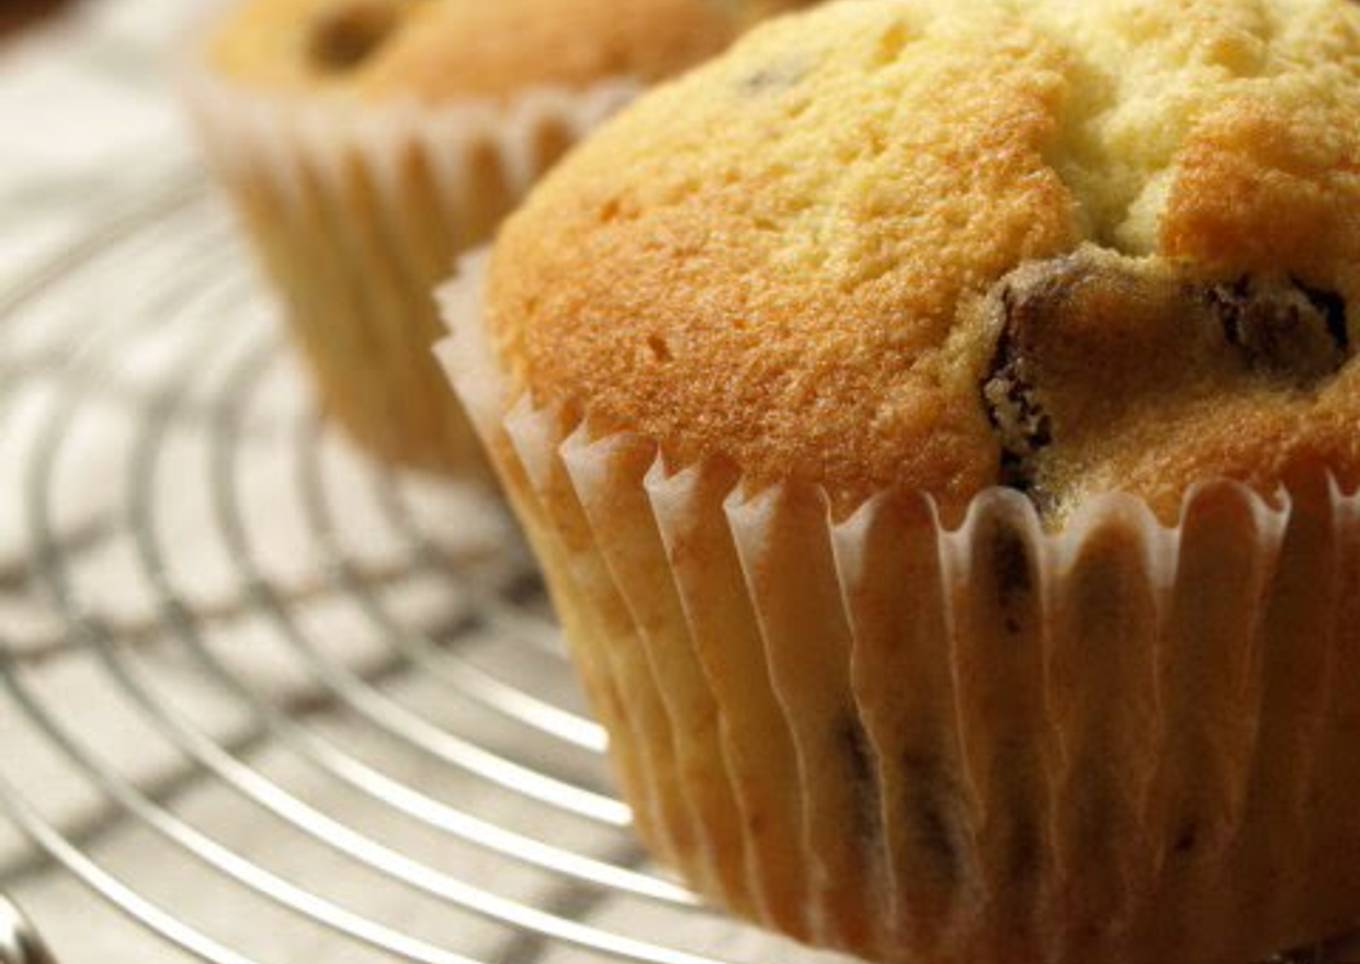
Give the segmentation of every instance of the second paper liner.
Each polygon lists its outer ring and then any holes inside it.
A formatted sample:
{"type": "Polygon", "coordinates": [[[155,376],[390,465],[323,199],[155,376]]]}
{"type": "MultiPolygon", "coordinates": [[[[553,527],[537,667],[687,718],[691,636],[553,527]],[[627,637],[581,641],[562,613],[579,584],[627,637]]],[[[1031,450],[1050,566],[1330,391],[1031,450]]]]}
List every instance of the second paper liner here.
{"type": "Polygon", "coordinates": [[[1046,531],[1030,501],[1010,490],[984,492],[952,528],[925,495],[887,492],[838,522],[818,489],[785,484],[750,496],[733,471],[712,463],[669,472],[654,441],[626,434],[593,439],[580,423],[511,395],[491,350],[480,303],[487,257],[471,256],[441,298],[453,336],[438,349],[539,556],[593,706],[611,734],[612,758],[645,842],[708,898],[794,938],[884,962],[1241,964],[1343,932],[1360,919],[1360,504],[1326,478],[1303,479],[1272,501],[1230,483],[1202,484],[1187,495],[1178,524],[1166,526],[1139,500],[1116,493],[1091,501],[1058,532],[1046,531]]]}
{"type": "Polygon", "coordinates": [[[205,65],[191,62],[182,68],[181,83],[208,158],[232,198],[288,308],[291,332],[303,351],[329,413],[365,448],[390,461],[451,475],[476,475],[482,465],[480,449],[429,350],[442,331],[430,291],[446,274],[454,256],[489,240],[498,224],[563,153],[638,92],[637,81],[613,77],[581,90],[542,88],[523,91],[504,103],[465,101],[429,106],[408,102],[357,104],[258,92],[213,75],[205,65]]]}

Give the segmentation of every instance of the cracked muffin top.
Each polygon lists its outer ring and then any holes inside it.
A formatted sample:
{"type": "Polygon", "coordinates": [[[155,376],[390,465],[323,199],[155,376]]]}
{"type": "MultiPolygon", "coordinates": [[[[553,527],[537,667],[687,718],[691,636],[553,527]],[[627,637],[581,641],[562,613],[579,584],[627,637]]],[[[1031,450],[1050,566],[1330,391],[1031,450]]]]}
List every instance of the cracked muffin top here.
{"type": "Polygon", "coordinates": [[[499,97],[540,85],[580,87],[607,77],[628,76],[651,83],[719,52],[762,15],[806,4],[810,0],[253,0],[235,9],[212,35],[209,53],[212,64],[233,80],[271,91],[318,92],[373,99],[400,97],[432,102],[459,97],[499,97]]]}
{"type": "Polygon", "coordinates": [[[1360,364],[1352,360],[1360,319],[1360,5],[1348,0],[846,0],[762,26],[725,57],[641,100],[559,168],[503,230],[488,277],[488,322],[510,378],[540,403],[580,407],[597,433],[628,430],[656,438],[673,466],[726,456],[757,486],[790,478],[823,484],[843,512],[885,487],[910,486],[955,507],[996,483],[1024,488],[1055,519],[1093,492],[1132,490],[1172,517],[1191,482],[1229,476],[1269,491],[1296,470],[1325,466],[1350,485],[1360,480],[1360,364]]]}

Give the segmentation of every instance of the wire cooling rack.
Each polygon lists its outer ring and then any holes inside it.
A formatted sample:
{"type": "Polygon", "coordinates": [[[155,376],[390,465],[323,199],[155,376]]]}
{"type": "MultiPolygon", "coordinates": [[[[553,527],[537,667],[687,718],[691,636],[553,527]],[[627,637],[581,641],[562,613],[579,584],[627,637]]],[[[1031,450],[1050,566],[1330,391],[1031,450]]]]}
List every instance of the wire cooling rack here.
{"type": "MultiPolygon", "coordinates": [[[[0,736],[0,831],[13,824],[13,842],[0,837],[0,888],[24,904],[63,961],[152,959],[251,962],[404,960],[445,964],[620,960],[671,963],[830,961],[726,921],[645,861],[601,764],[606,736],[582,708],[534,570],[501,508],[483,494],[396,475],[351,453],[311,408],[276,321],[219,205],[189,180],[138,202],[0,295],[0,534],[0,736]],[[24,896],[55,876],[64,888],[78,881],[133,936],[90,936],[105,922],[44,914],[24,896]]],[[[16,908],[0,898],[0,964],[44,964],[52,959],[16,908]]]]}
{"type": "MultiPolygon", "coordinates": [[[[513,964],[614,960],[677,964],[826,964],[836,960],[732,924],[647,862],[631,836],[629,809],[613,795],[602,760],[607,738],[581,705],[535,570],[502,508],[485,494],[398,475],[353,454],[312,409],[274,316],[221,208],[191,177],[111,218],[0,294],[0,831],[0,916],[0,964],[55,964],[38,931],[3,894],[48,878],[81,885],[127,932],[72,912],[69,894],[42,930],[79,960],[198,960],[227,964],[317,960],[513,964]]],[[[1336,964],[1358,959],[1312,952],[1291,961],[1336,964]]]]}

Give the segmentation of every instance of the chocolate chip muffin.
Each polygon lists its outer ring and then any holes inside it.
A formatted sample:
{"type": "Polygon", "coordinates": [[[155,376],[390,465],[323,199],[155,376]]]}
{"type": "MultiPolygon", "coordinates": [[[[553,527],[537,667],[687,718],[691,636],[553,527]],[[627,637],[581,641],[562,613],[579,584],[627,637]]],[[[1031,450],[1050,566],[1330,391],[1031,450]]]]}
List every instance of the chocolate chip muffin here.
{"type": "Polygon", "coordinates": [[[429,293],[460,251],[486,240],[527,189],[577,138],[644,86],[717,53],[759,17],[795,0],[766,5],[758,0],[496,0],[256,0],[238,6],[212,30],[191,68],[188,89],[209,150],[287,304],[294,333],[317,377],[323,401],[352,436],[381,456],[414,466],[456,474],[481,462],[472,435],[429,355],[439,327],[429,293]]]}
{"type": "Polygon", "coordinates": [[[708,896],[792,936],[882,961],[1223,964],[1259,960],[1360,924],[1360,525],[1360,315],[1360,6],[1341,0],[856,0],[768,24],[716,62],[649,95],[594,136],[535,191],[488,254],[468,260],[443,300],[453,335],[440,351],[539,553],[644,837],[708,896]]]}
{"type": "Polygon", "coordinates": [[[961,502],[997,481],[1020,481],[1061,510],[1090,492],[1129,487],[1173,511],[1188,483],[1226,474],[1269,488],[1289,461],[1322,458],[1347,473],[1360,455],[1353,425],[1360,367],[1348,368],[1357,268],[1354,9],[1346,4],[1219,3],[1185,5],[1022,3],[1010,14],[1000,5],[846,5],[825,16],[850,33],[819,40],[783,24],[693,81],[667,90],[611,128],[528,206],[497,251],[491,279],[495,329],[517,377],[542,400],[585,398],[602,425],[654,435],[681,464],[724,452],[762,483],[794,476],[821,483],[845,506],[897,484],[961,502]],[[551,285],[559,271],[571,271],[577,284],[551,285]],[[879,19],[896,24],[875,40],[879,19]]]}

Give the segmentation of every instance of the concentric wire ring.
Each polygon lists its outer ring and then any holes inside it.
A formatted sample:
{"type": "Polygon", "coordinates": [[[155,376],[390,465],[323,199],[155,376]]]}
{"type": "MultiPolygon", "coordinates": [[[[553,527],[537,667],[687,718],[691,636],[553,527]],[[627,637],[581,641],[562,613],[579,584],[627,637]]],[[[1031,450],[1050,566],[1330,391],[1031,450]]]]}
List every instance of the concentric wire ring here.
{"type": "MultiPolygon", "coordinates": [[[[584,922],[582,913],[606,901],[621,901],[672,918],[682,940],[687,919],[711,919],[692,894],[664,877],[642,869],[628,808],[608,791],[598,760],[606,745],[604,731],[577,708],[465,653],[472,638],[491,636],[501,652],[520,652],[560,677],[567,672],[556,628],[540,614],[541,589],[522,549],[505,547],[488,557],[430,536],[410,504],[410,481],[376,465],[366,469],[367,498],[401,547],[403,561],[381,579],[346,546],[340,497],[353,498],[326,461],[330,432],[312,411],[278,413],[260,398],[289,362],[271,315],[234,250],[231,229],[217,206],[187,186],[149,200],[0,298],[0,367],[19,376],[0,385],[0,441],[9,404],[39,378],[44,389],[26,403],[33,430],[21,452],[23,515],[28,531],[26,579],[66,628],[46,650],[46,660],[83,659],[129,718],[154,731],[192,779],[234,799],[256,817],[363,874],[488,923],[518,947],[571,948],[587,957],[669,964],[717,964],[711,957],[584,922]],[[110,480],[97,538],[123,540],[126,572],[149,590],[150,614],[133,631],[88,598],[60,484],[86,417],[112,404],[134,409],[120,478],[110,480]],[[254,756],[266,745],[327,786],[548,885],[545,896],[531,902],[502,895],[495,879],[467,879],[344,820],[262,770],[254,756]],[[290,455],[298,516],[323,576],[304,592],[271,572],[244,499],[259,437],[290,455]],[[169,522],[158,494],[177,482],[170,452],[186,432],[201,444],[208,497],[197,521],[228,561],[234,584],[227,600],[207,606],[185,584],[174,558],[181,520],[169,522]],[[343,719],[393,751],[460,775],[478,799],[501,799],[536,817],[513,826],[491,805],[466,806],[393,771],[384,756],[364,757],[319,724],[323,717],[343,719]],[[324,716],[299,712],[223,651],[214,633],[223,619],[252,623],[304,682],[309,706],[324,716]],[[339,658],[310,629],[301,607],[318,596],[344,604],[382,647],[380,659],[358,665],[339,658]],[[240,738],[226,739],[187,711],[157,674],[161,659],[171,659],[245,721],[240,738]],[[457,615],[435,627],[410,621],[392,601],[389,585],[423,577],[448,580],[460,599],[457,615]],[[445,725],[399,696],[397,683],[411,678],[435,683],[496,731],[519,734],[507,742],[445,725]],[[62,300],[110,284],[121,292],[116,316],[91,323],[62,300]],[[129,378],[139,346],[155,344],[164,364],[148,387],[129,378]],[[36,356],[23,350],[40,314],[53,335],[36,356]],[[198,362],[207,357],[228,361],[206,392],[198,362]],[[133,639],[155,640],[155,656],[137,653],[133,639]],[[600,842],[586,849],[567,843],[576,833],[600,842]]],[[[93,792],[119,825],[128,825],[211,873],[219,885],[386,957],[437,964],[473,964],[482,958],[411,933],[232,848],[221,826],[199,823],[128,776],[35,679],[38,664],[29,650],[0,637],[0,703],[8,702],[75,780],[93,792]]],[[[124,913],[191,957],[221,964],[247,964],[257,960],[145,892],[133,873],[108,863],[45,811],[10,774],[0,773],[0,809],[42,852],[124,913]]]]}
{"type": "Polygon", "coordinates": [[[55,964],[55,960],[27,920],[11,902],[0,896],[0,964],[55,964]]]}
{"type": "MultiPolygon", "coordinates": [[[[680,946],[693,933],[726,930],[686,889],[646,867],[630,831],[631,814],[603,777],[604,731],[568,699],[483,660],[476,640],[494,638],[496,649],[560,679],[568,672],[557,630],[542,614],[542,589],[523,549],[439,539],[418,520],[411,481],[375,464],[343,477],[332,470],[333,437],[316,412],[275,409],[265,397],[270,383],[287,379],[290,356],[218,209],[190,179],[136,205],[0,294],[0,457],[19,465],[27,552],[12,564],[0,557],[0,602],[12,582],[44,600],[62,631],[36,646],[0,636],[0,709],[12,709],[27,729],[22,737],[61,761],[66,780],[93,793],[112,827],[131,827],[208,874],[227,899],[266,903],[285,919],[326,933],[336,948],[367,948],[382,958],[440,964],[522,964],[568,950],[577,958],[679,964],[720,964],[714,955],[680,946]],[[78,658],[128,717],[154,732],[173,755],[185,783],[229,798],[249,816],[385,888],[479,924],[503,939],[497,951],[426,937],[230,844],[226,825],[189,817],[172,796],[141,786],[80,725],[80,708],[66,705],[37,679],[51,665],[78,658]],[[289,488],[320,579],[300,587],[274,573],[263,549],[270,535],[251,522],[246,485],[261,445],[289,455],[289,488]],[[232,585],[226,598],[209,604],[195,596],[174,556],[183,519],[170,519],[158,494],[175,483],[174,441],[187,433],[200,444],[205,503],[193,524],[225,557],[232,585]],[[257,759],[264,748],[281,755],[309,779],[489,864],[542,882],[533,898],[507,896],[496,877],[450,872],[431,853],[394,844],[376,827],[342,818],[324,802],[272,775],[257,759]],[[132,413],[119,477],[91,480],[108,488],[100,513],[73,526],[62,493],[63,468],[78,455],[81,421],[110,406],[132,413]],[[123,566],[152,600],[134,626],[92,600],[80,575],[84,554],[116,539],[124,549],[123,566]],[[301,680],[298,699],[273,691],[221,644],[219,630],[229,622],[249,623],[301,680]],[[379,651],[366,663],[340,659],[310,625],[304,609],[319,599],[342,605],[379,651]],[[360,491],[400,553],[397,562],[378,572],[347,544],[345,504],[360,491]],[[168,661],[206,687],[243,722],[229,735],[208,726],[164,683],[161,664],[168,661]],[[453,616],[427,625],[393,602],[392,588],[434,577],[457,591],[453,616]],[[450,725],[410,700],[398,684],[425,680],[456,701],[478,726],[450,725]],[[397,755],[457,778],[469,797],[445,795],[393,767],[397,755]],[[646,923],[626,935],[590,918],[591,909],[608,904],[633,909],[646,923]],[[110,287],[122,293],[115,315],[92,322],[81,294],[110,287]],[[131,378],[129,357],[150,346],[164,358],[150,385],[131,378]],[[335,719],[362,732],[385,751],[363,754],[335,733],[335,719]],[[22,397],[32,432],[17,444],[6,436],[22,397]],[[215,382],[200,384],[204,358],[224,359],[215,382]]],[[[0,767],[0,810],[41,853],[142,927],[191,958],[218,964],[270,964],[290,958],[250,948],[190,917],[43,805],[22,777],[0,767]]],[[[15,906],[0,896],[0,964],[53,964],[53,958],[15,906]]],[[[731,926],[737,960],[768,962],[817,959],[731,926]]]]}

